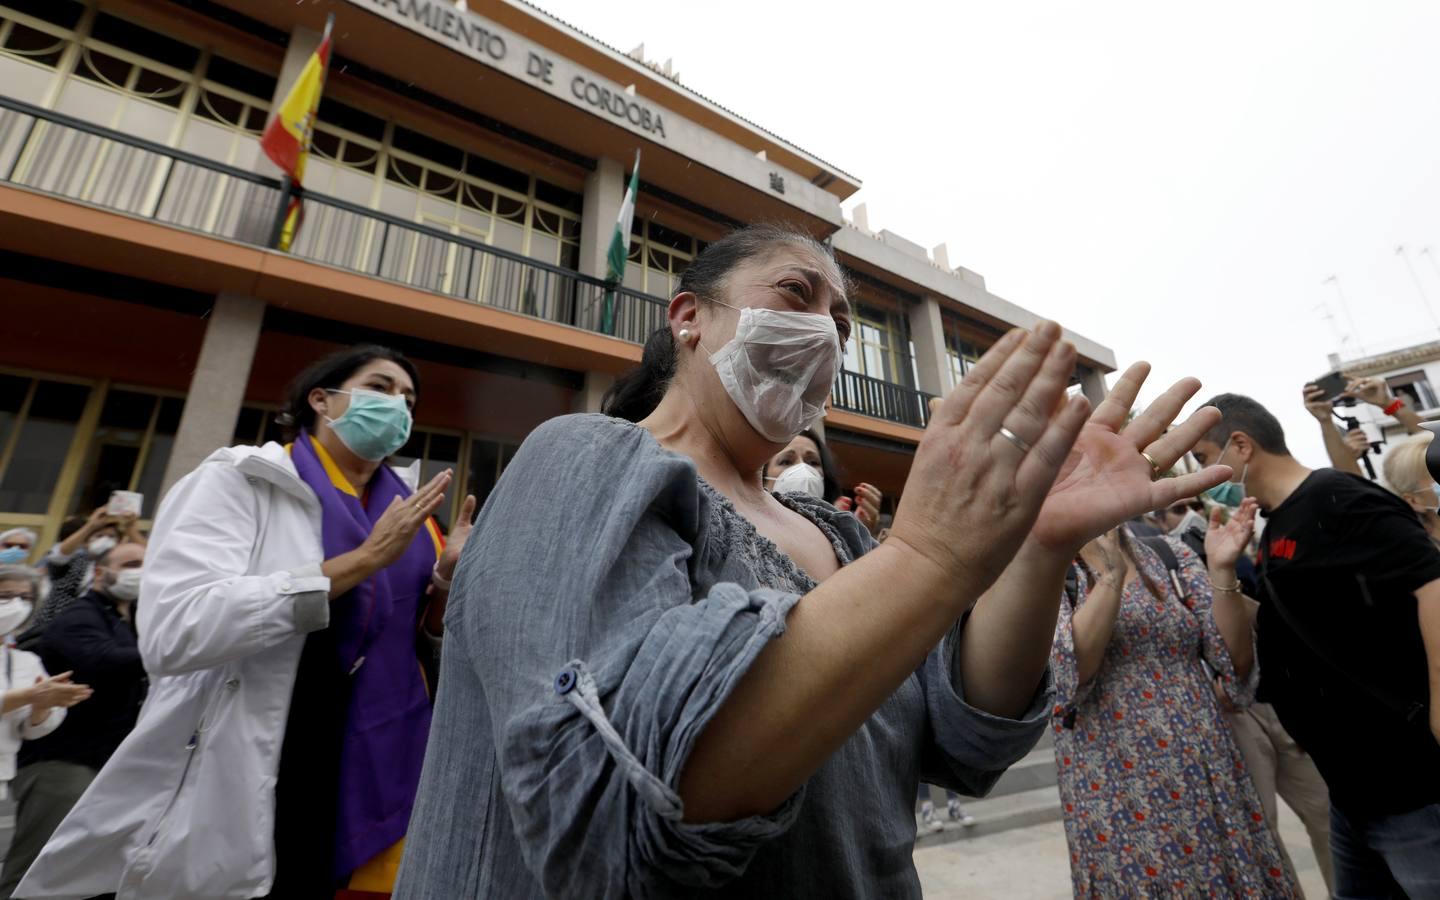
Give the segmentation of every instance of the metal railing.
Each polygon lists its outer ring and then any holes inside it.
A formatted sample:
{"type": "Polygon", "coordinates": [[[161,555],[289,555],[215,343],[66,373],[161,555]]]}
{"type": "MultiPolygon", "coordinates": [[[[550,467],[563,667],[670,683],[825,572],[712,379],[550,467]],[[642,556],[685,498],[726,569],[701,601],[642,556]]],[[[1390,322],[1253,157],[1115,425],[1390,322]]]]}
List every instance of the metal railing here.
{"type": "MultiPolygon", "coordinates": [[[[305,221],[290,252],[295,256],[444,295],[642,343],[665,319],[667,301],[477,241],[328,196],[306,192],[305,221]],[[601,328],[608,296],[614,326],[601,328]]],[[[0,174],[6,182],[185,229],[253,245],[265,246],[280,198],[280,181],[5,97],[0,97],[0,174]]]]}
{"type": "Polygon", "coordinates": [[[929,423],[929,401],[934,395],[902,385],[889,382],[859,373],[842,369],[832,391],[831,406],[860,414],[922,428],[929,423]]]}
{"type": "MultiPolygon", "coordinates": [[[[293,256],[452,297],[643,344],[651,332],[665,322],[668,301],[455,234],[321,194],[305,192],[305,220],[290,251],[293,256]],[[603,327],[604,309],[612,308],[612,326],[603,327]]],[[[281,181],[0,95],[0,181],[181,228],[256,246],[266,246],[280,199],[281,181]]],[[[928,394],[853,372],[842,371],[831,400],[837,408],[918,427],[928,422],[928,394]]]]}

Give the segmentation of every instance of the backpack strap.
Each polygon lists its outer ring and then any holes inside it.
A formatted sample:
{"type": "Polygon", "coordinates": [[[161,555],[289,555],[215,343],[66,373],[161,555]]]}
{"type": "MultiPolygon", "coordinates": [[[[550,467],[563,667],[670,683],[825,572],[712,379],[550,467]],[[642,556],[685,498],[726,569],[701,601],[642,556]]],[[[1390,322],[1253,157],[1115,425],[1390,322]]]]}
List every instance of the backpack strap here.
{"type": "Polygon", "coordinates": [[[1180,565],[1178,557],[1170,543],[1162,536],[1145,536],[1137,539],[1151,549],[1160,558],[1178,598],[1183,602],[1189,596],[1179,575],[1180,565]]]}

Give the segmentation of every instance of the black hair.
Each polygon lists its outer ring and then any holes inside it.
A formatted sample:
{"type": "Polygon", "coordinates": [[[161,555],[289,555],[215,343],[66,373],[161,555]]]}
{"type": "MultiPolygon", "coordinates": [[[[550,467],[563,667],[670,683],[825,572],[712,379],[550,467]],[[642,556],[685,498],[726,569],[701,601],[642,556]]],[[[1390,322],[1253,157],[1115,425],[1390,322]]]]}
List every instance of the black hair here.
{"type": "Polygon", "coordinates": [[[315,388],[338,389],[361,368],[377,359],[389,360],[400,366],[411,379],[417,398],[420,391],[420,377],[414,365],[400,352],[383,346],[366,344],[341,349],[316,360],[295,376],[286,389],[285,400],[276,418],[286,441],[293,440],[301,430],[313,433],[315,425],[315,412],[309,402],[309,395],[315,388]]]}
{"type": "MultiPolygon", "coordinates": [[[[783,244],[805,247],[833,261],[831,250],[806,233],[784,225],[758,224],[740,228],[709,245],[686,267],[675,293],[691,292],[704,301],[722,297],[726,280],[736,267],[783,244]]],[[[606,415],[638,422],[650,415],[661,401],[675,373],[678,357],[674,337],[667,322],[652,331],[645,344],[640,364],[617,379],[602,397],[602,410],[606,415]]]]}
{"type": "Polygon", "coordinates": [[[1290,455],[1280,423],[1267,409],[1251,398],[1242,395],[1228,393],[1214,396],[1204,405],[1217,407],[1222,414],[1222,419],[1203,437],[1223,448],[1233,433],[1244,432],[1262,451],[1277,455],[1290,455]]]}

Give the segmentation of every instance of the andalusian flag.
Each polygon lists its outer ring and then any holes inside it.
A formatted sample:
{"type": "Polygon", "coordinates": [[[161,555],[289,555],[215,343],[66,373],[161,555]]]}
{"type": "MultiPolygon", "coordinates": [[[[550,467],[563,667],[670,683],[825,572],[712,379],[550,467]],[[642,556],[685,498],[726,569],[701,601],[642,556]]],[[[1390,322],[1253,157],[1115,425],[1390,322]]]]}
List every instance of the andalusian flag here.
{"type": "Polygon", "coordinates": [[[289,198],[278,249],[288,250],[302,220],[301,194],[304,174],[312,141],[317,110],[320,102],[331,52],[332,15],[328,18],[320,45],[310,57],[263,133],[260,142],[262,150],[290,179],[293,192],[289,198]]]}
{"type": "MultiPolygon", "coordinates": [[[[608,250],[606,282],[617,287],[622,283],[629,254],[631,232],[638,189],[638,170],[641,152],[637,149],[634,165],[626,194],[621,205],[614,234],[608,250]]],[[[601,320],[601,332],[607,334],[614,334],[614,316],[615,294],[612,289],[605,294],[601,320]]]]}

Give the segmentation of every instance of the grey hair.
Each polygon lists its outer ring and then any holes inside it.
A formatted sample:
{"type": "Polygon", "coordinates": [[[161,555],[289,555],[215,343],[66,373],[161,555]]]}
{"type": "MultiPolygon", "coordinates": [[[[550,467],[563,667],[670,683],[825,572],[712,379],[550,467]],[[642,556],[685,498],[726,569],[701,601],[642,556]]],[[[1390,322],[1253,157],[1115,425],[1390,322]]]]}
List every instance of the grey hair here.
{"type": "Polygon", "coordinates": [[[11,564],[9,565],[0,565],[0,582],[7,581],[29,581],[34,599],[38,603],[41,584],[41,573],[35,568],[23,565],[11,564]]]}
{"type": "Polygon", "coordinates": [[[32,529],[24,527],[15,527],[0,533],[0,543],[16,536],[26,536],[32,548],[34,547],[39,538],[38,533],[32,529]]]}

